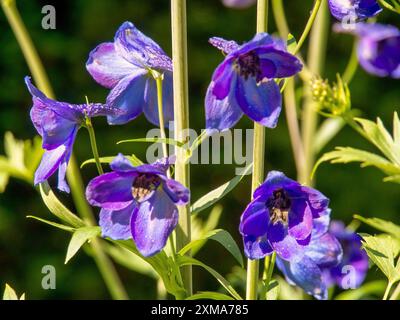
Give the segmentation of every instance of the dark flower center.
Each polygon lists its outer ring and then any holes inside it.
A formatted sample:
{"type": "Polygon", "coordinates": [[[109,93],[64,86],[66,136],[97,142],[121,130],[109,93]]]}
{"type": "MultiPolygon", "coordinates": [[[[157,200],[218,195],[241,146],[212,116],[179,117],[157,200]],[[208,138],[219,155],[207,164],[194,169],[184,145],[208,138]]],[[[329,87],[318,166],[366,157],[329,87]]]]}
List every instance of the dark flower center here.
{"type": "Polygon", "coordinates": [[[146,199],[150,193],[157,189],[161,182],[161,180],[158,176],[146,174],[141,174],[143,175],[138,176],[135,180],[132,187],[132,195],[135,200],[139,202],[140,202],[146,199]]]}
{"type": "Polygon", "coordinates": [[[237,60],[236,65],[238,69],[240,76],[244,77],[247,80],[249,76],[254,77],[259,77],[261,73],[260,62],[258,55],[253,52],[249,52],[240,56],[237,60]]]}
{"type": "Polygon", "coordinates": [[[270,221],[274,224],[281,222],[287,225],[288,219],[288,214],[291,206],[291,202],[289,197],[287,193],[284,189],[281,188],[274,191],[272,196],[267,200],[266,204],[270,212],[270,221]]]}

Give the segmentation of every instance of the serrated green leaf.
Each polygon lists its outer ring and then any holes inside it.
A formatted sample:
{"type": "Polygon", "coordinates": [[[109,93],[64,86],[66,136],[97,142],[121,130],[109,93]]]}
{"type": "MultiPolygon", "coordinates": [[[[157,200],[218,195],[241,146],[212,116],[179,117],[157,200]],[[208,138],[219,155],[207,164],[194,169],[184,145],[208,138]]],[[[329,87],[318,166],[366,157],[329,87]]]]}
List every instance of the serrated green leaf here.
{"type": "Polygon", "coordinates": [[[396,146],[392,137],[386,129],[383,124],[380,118],[378,118],[376,124],[372,121],[365,119],[357,118],[354,120],[361,124],[364,131],[372,143],[391,161],[396,165],[400,166],[400,146],[396,146]]]}
{"type": "Polygon", "coordinates": [[[319,166],[324,162],[339,163],[343,163],[345,164],[353,162],[361,162],[361,167],[374,166],[382,171],[389,176],[399,174],[400,172],[400,167],[393,164],[386,159],[382,157],[372,153],[365,151],[348,147],[337,147],[336,150],[326,153],[318,160],[313,170],[313,175],[314,175],[319,166]]]}
{"type": "Polygon", "coordinates": [[[73,234],[70,242],[68,246],[65,262],[65,264],[67,264],[69,260],[73,257],[84,244],[91,239],[99,235],[101,231],[101,228],[96,226],[91,226],[89,227],[83,227],[76,230],[73,234]]]}
{"type": "Polygon", "coordinates": [[[165,138],[137,138],[139,139],[134,139],[124,140],[117,142],[117,144],[128,143],[139,143],[143,142],[148,143],[160,143],[177,146],[180,147],[184,147],[185,145],[185,143],[180,142],[176,140],[169,138],[163,139],[165,138]]]}
{"type": "Polygon", "coordinates": [[[181,266],[192,265],[199,266],[203,268],[208,271],[211,275],[215,277],[220,284],[237,300],[243,300],[241,297],[227,280],[220,274],[215,270],[207,265],[198,260],[188,256],[184,256],[178,255],[176,257],[178,265],[181,266]]]}
{"type": "Polygon", "coordinates": [[[236,300],[229,296],[221,293],[215,292],[211,292],[206,291],[202,292],[199,292],[185,299],[188,300],[232,300],[236,300]]]}
{"type": "Polygon", "coordinates": [[[396,238],[400,238],[400,226],[397,225],[389,221],[377,218],[365,218],[361,216],[357,215],[354,215],[354,218],[378,230],[389,234],[396,238]]]}
{"type": "Polygon", "coordinates": [[[85,226],[84,222],[61,203],[55,195],[47,182],[39,184],[40,193],[45,204],[50,211],[54,215],[61,220],[74,227],[77,228],[85,226]]]}
{"type": "Polygon", "coordinates": [[[337,295],[336,294],[335,300],[360,300],[366,298],[367,298],[371,295],[378,297],[381,297],[383,294],[387,285],[386,281],[381,280],[377,280],[377,281],[370,282],[365,284],[358,288],[350,290],[347,290],[337,295]]]}
{"type": "Polygon", "coordinates": [[[72,227],[64,225],[50,221],[43,219],[39,217],[33,216],[27,216],[27,218],[34,219],[46,224],[50,225],[59,229],[70,232],[74,232],[76,229],[72,227]]]}
{"type": "Polygon", "coordinates": [[[237,260],[239,264],[243,267],[243,259],[241,251],[232,236],[227,231],[220,229],[216,229],[218,230],[213,230],[204,235],[202,238],[192,241],[180,250],[179,253],[180,255],[184,255],[200,242],[207,240],[213,240],[218,242],[231,253],[233,257],[237,260]]]}
{"type": "MultiPolygon", "coordinates": [[[[135,155],[131,155],[133,156],[123,156],[126,157],[131,162],[133,166],[138,166],[143,164],[143,162],[138,159],[135,155]]],[[[115,159],[115,156],[111,156],[107,157],[103,157],[99,158],[100,163],[104,163],[109,164],[115,159]]],[[[83,162],[80,167],[82,168],[87,165],[90,164],[94,164],[96,163],[96,159],[95,161],[94,157],[83,162]]]]}
{"type": "Polygon", "coordinates": [[[388,279],[389,283],[394,283],[400,280],[400,263],[395,264],[395,259],[400,249],[398,241],[395,241],[390,235],[373,236],[366,234],[361,234],[363,241],[363,247],[366,251],[369,257],[378,267],[385,275],[388,279]]]}
{"type": "Polygon", "coordinates": [[[19,300],[19,299],[15,291],[11,286],[6,283],[5,288],[3,295],[3,300],[19,300]]]}
{"type": "Polygon", "coordinates": [[[211,206],[220,200],[237,186],[240,181],[249,173],[251,172],[252,168],[252,163],[246,167],[242,175],[236,176],[236,177],[217,188],[208,193],[195,202],[191,207],[191,213],[197,213],[202,211],[211,206]]]}

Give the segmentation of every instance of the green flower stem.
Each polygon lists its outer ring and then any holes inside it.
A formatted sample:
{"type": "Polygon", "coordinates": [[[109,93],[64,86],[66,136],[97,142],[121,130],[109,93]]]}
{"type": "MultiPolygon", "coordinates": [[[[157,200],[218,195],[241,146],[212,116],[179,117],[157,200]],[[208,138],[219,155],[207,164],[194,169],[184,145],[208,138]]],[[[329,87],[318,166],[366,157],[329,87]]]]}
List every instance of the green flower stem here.
{"type": "Polygon", "coordinates": [[[103,174],[104,172],[100,162],[100,158],[99,155],[96,141],[95,132],[90,118],[88,116],[85,121],[86,121],[85,126],[87,129],[89,134],[92,151],[95,161],[96,165],[99,175],[103,174]]]}
{"type": "Polygon", "coordinates": [[[264,270],[263,281],[267,288],[267,292],[268,292],[269,284],[271,281],[274,267],[276,259],[276,252],[273,252],[271,256],[267,256],[265,259],[264,264],[264,270]]]}
{"type": "MultiPolygon", "coordinates": [[[[254,123],[253,157],[252,191],[252,195],[256,188],[263,182],[264,174],[265,150],[265,128],[261,125],[254,123]]],[[[257,300],[259,274],[259,261],[248,259],[247,264],[246,300],[257,300]]],[[[257,7],[257,33],[267,32],[268,20],[268,14],[269,0],[258,0],[257,7]]]]}
{"type": "MultiPolygon", "coordinates": [[[[312,97],[309,86],[309,82],[308,81],[304,83],[305,92],[307,93],[302,116],[302,134],[305,156],[305,164],[299,173],[299,181],[308,185],[312,185],[311,174],[315,159],[314,146],[313,144],[316,132],[318,118],[315,103],[312,97]]],[[[320,75],[322,71],[325,60],[326,49],[327,45],[328,15],[327,1],[323,1],[320,10],[316,16],[315,23],[311,31],[308,58],[308,66],[311,72],[316,75],[320,75]]]]}
{"type": "MultiPolygon", "coordinates": [[[[54,94],[42,63],[26,28],[18,11],[14,0],[0,0],[3,10],[16,37],[29,68],[38,87],[50,98],[54,98],[54,94]]],[[[99,240],[95,239],[90,244],[93,250],[94,255],[94,259],[111,294],[114,299],[129,299],[113,265],[107,256],[105,255],[99,240]]],[[[87,202],[84,196],[84,189],[82,179],[74,156],[72,154],[67,171],[67,177],[71,187],[72,194],[77,210],[89,225],[96,224],[90,207],[87,202]]]]}
{"type": "Polygon", "coordinates": [[[398,300],[400,297],[400,283],[399,283],[394,291],[391,296],[389,300],[398,300]]]}
{"type": "MultiPolygon", "coordinates": [[[[186,10],[186,0],[171,0],[171,15],[172,37],[173,76],[174,100],[174,139],[187,144],[188,138],[184,132],[189,128],[188,73],[187,50],[187,33],[186,10]]],[[[176,231],[176,249],[178,251],[191,241],[191,227],[190,204],[179,207],[179,222],[176,231]]],[[[190,170],[189,165],[186,161],[186,150],[176,146],[175,179],[186,187],[190,189],[190,170]]],[[[185,289],[188,296],[192,295],[192,270],[191,266],[186,266],[182,268],[182,276],[185,289]]]]}
{"type": "MultiPolygon", "coordinates": [[[[166,133],[165,130],[165,126],[163,110],[163,85],[162,87],[163,81],[163,75],[159,74],[160,73],[155,73],[153,76],[156,82],[157,92],[158,110],[159,120],[159,124],[161,136],[161,139],[167,139],[166,133]]],[[[168,157],[168,153],[167,144],[163,142],[162,146],[163,150],[163,157],[168,157]]]]}
{"type": "Polygon", "coordinates": [[[391,283],[390,281],[387,286],[383,297],[382,300],[387,300],[389,296],[389,294],[393,285],[392,281],[391,283]]]}
{"type": "MultiPolygon", "coordinates": [[[[315,21],[322,3],[323,1],[321,0],[316,0],[310,17],[302,34],[293,53],[294,55],[298,53],[308,36],[315,21]]],[[[324,3],[326,6],[326,1],[324,1],[324,3]]]]}
{"type": "Polygon", "coordinates": [[[343,82],[349,84],[352,80],[356,72],[358,67],[358,63],[357,50],[358,45],[357,41],[354,41],[354,43],[349,61],[347,66],[343,74],[342,78],[343,82]]]}

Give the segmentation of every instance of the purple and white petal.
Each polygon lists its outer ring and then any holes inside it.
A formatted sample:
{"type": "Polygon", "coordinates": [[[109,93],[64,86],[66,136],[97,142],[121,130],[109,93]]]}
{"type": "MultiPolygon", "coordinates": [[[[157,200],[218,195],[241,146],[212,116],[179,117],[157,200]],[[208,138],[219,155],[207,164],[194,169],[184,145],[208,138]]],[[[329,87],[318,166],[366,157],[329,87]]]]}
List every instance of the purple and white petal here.
{"type": "Polygon", "coordinates": [[[168,179],[165,179],[163,185],[163,189],[169,197],[175,204],[180,205],[186,205],[190,200],[190,191],[180,183],[175,180],[166,178],[168,179]]]}
{"type": "Polygon", "coordinates": [[[107,88],[113,88],[120,80],[133,73],[136,73],[138,67],[125,59],[116,51],[113,43],[107,42],[99,45],[93,50],[90,52],[88,60],[86,63],[86,69],[98,83],[107,88]]]}
{"type": "Polygon", "coordinates": [[[209,43],[215,47],[220,50],[225,54],[227,55],[236,50],[240,47],[239,46],[235,41],[231,40],[226,40],[222,38],[218,37],[213,37],[209,39],[209,43]]]}
{"type": "Polygon", "coordinates": [[[162,250],[166,244],[168,238],[178,223],[178,209],[168,196],[167,196],[163,190],[158,189],[151,198],[144,202],[143,202],[135,209],[131,218],[131,228],[132,236],[137,248],[142,255],[146,257],[153,256],[162,250]]]}
{"type": "Polygon", "coordinates": [[[110,238],[114,240],[126,240],[132,238],[131,232],[131,228],[130,223],[133,212],[136,207],[136,204],[132,202],[132,204],[123,209],[119,210],[114,210],[102,209],[100,212],[100,217],[99,224],[101,228],[102,233],[102,237],[106,237],[110,238]]]}

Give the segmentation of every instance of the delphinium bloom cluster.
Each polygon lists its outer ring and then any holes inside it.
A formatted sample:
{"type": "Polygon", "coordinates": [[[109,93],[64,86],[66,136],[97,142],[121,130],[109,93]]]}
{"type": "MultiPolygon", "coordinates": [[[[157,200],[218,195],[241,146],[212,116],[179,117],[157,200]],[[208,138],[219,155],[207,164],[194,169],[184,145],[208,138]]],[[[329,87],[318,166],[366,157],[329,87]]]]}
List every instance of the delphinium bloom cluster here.
{"type": "MultiPolygon", "coordinates": [[[[142,112],[150,123],[159,127],[162,133],[174,118],[174,103],[173,72],[180,69],[157,43],[138,30],[132,22],[124,22],[118,29],[112,42],[101,43],[89,53],[85,68],[96,82],[109,90],[105,103],[71,104],[50,99],[34,86],[28,76],[25,81],[32,98],[31,120],[42,139],[42,146],[45,151],[35,175],[35,184],[45,183],[58,169],[58,190],[70,192],[65,176],[78,130],[82,127],[88,128],[98,175],[87,184],[85,195],[88,204],[100,208],[98,227],[93,227],[101,236],[126,249],[134,246],[133,252],[139,255],[157,271],[167,290],[178,298],[188,298],[191,294],[191,285],[184,284],[188,277],[182,277],[181,267],[191,265],[206,266],[234,298],[241,299],[240,295],[216,272],[187,254],[201,242],[213,237],[241,260],[240,252],[232,237],[215,237],[220,230],[213,230],[208,238],[180,243],[180,248],[175,248],[179,219],[180,206],[187,210],[189,222],[192,209],[189,205],[191,191],[182,183],[172,178],[175,163],[186,159],[176,159],[164,152],[163,158],[148,164],[134,164],[131,157],[118,153],[115,157],[104,157],[112,170],[104,173],[97,150],[91,119],[100,116],[106,117],[109,125],[122,125],[136,119],[142,112]],[[169,240],[172,248],[163,251],[169,240]]],[[[204,98],[206,130],[209,135],[233,128],[245,114],[259,134],[254,140],[253,186],[252,199],[248,205],[233,216],[238,222],[238,230],[243,240],[244,253],[248,259],[248,267],[254,265],[257,272],[249,272],[251,297],[257,296],[259,267],[255,260],[266,259],[265,275],[272,276],[276,257],[276,265],[288,283],[299,287],[318,300],[328,299],[328,289],[334,286],[344,289],[361,287],[369,267],[367,254],[363,248],[361,237],[341,222],[331,220],[332,211],[328,197],[312,186],[309,177],[303,177],[307,184],[294,180],[279,171],[270,171],[262,183],[264,158],[264,130],[277,128],[282,108],[284,91],[290,80],[299,75],[306,79],[314,72],[297,55],[311,27],[308,23],[298,43],[294,38],[282,39],[265,32],[259,32],[250,40],[242,44],[214,36],[208,41],[224,55],[222,62],[215,68],[204,98]],[[345,270],[353,271],[351,281],[346,277],[345,270]]],[[[396,27],[366,22],[383,11],[377,1],[361,0],[329,0],[328,5],[333,16],[342,23],[335,26],[336,31],[352,33],[358,37],[358,60],[365,70],[378,76],[400,78],[400,32],[396,27]],[[351,29],[342,25],[350,16],[355,23],[351,29]]],[[[204,196],[198,201],[204,206],[215,203],[216,191],[222,198],[236,178],[229,183],[204,196]]],[[[226,6],[238,8],[250,7],[256,0],[223,0],[226,6]]],[[[293,140],[293,122],[298,122],[295,105],[293,117],[287,121],[293,140]]],[[[384,136],[397,147],[399,126],[394,123],[394,139],[384,136]]],[[[299,148],[294,148],[296,161],[300,148],[305,154],[305,137],[300,137],[299,148]]],[[[314,22],[321,2],[316,0],[309,22],[314,22]]],[[[261,13],[257,29],[266,31],[265,18],[261,13]]],[[[350,96],[346,90],[346,111],[350,111],[350,96]]],[[[168,141],[182,149],[183,141],[168,141]]],[[[304,156],[304,162],[312,168],[313,161],[304,156]]],[[[338,75],[342,89],[348,87],[338,75]]],[[[296,100],[294,85],[293,97],[285,100],[296,100]]],[[[385,162],[385,169],[395,170],[385,162]]],[[[260,1],[260,8],[269,3],[260,1]]],[[[184,174],[188,174],[188,167],[183,167],[184,174]]],[[[185,236],[190,238],[190,227],[185,236]]],[[[190,159],[192,149],[186,153],[190,159]]],[[[332,98],[330,104],[338,104],[332,98]]],[[[263,288],[268,290],[269,282],[263,288]]]]}

